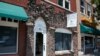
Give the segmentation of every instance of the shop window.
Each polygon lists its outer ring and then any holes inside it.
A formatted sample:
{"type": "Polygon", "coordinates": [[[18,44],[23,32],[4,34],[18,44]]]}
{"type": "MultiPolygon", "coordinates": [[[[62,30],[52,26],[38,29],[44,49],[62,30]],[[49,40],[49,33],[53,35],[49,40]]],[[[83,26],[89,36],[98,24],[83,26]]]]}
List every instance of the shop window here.
{"type": "Polygon", "coordinates": [[[93,37],[87,36],[85,36],[85,47],[88,48],[93,48],[93,37]]]}
{"type": "Polygon", "coordinates": [[[55,50],[58,51],[67,50],[71,50],[71,34],[63,33],[55,32],[55,50]]]}
{"type": "Polygon", "coordinates": [[[58,0],[58,5],[62,6],[63,8],[70,9],[70,1],[68,0],[58,0]]]}
{"type": "Polygon", "coordinates": [[[17,53],[18,49],[17,37],[19,36],[17,36],[18,34],[17,35],[18,29],[18,22],[14,22],[14,20],[9,18],[3,17],[1,17],[0,20],[0,54],[13,54],[17,53]]]}
{"type": "Polygon", "coordinates": [[[17,51],[17,28],[13,27],[0,26],[0,54],[4,53],[2,54],[7,53],[16,53],[17,51]]]}
{"type": "Polygon", "coordinates": [[[80,11],[85,14],[85,1],[84,0],[80,0],[80,11]]]}
{"type": "Polygon", "coordinates": [[[2,17],[1,20],[2,21],[6,21],[6,17],[2,17]]]}
{"type": "Polygon", "coordinates": [[[100,48],[100,38],[97,38],[97,43],[96,41],[97,48],[100,48]]]}

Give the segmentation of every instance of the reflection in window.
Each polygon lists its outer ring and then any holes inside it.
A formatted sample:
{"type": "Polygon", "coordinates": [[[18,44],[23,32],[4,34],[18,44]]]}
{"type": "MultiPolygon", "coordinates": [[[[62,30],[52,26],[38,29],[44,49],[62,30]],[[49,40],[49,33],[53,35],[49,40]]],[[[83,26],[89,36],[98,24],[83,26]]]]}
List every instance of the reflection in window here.
{"type": "Polygon", "coordinates": [[[80,11],[83,13],[85,13],[85,4],[84,0],[80,0],[80,11]]]}
{"type": "Polygon", "coordinates": [[[63,8],[70,9],[70,1],[68,0],[58,0],[58,5],[62,6],[63,8]]]}
{"type": "Polygon", "coordinates": [[[64,33],[60,33],[56,32],[55,35],[55,50],[58,51],[67,50],[71,50],[71,34],[64,33]]]}
{"type": "Polygon", "coordinates": [[[58,4],[61,6],[63,6],[63,0],[58,0],[58,4]]]}
{"type": "Polygon", "coordinates": [[[84,0],[80,0],[81,7],[82,6],[84,6],[85,5],[84,0]]]}
{"type": "Polygon", "coordinates": [[[16,52],[17,44],[17,28],[9,27],[0,26],[0,53],[15,53],[16,52]]]}
{"type": "Polygon", "coordinates": [[[92,9],[90,5],[88,3],[87,8],[88,6],[87,11],[87,15],[90,16],[91,16],[91,9],[92,9]]]}
{"type": "Polygon", "coordinates": [[[69,9],[69,2],[67,1],[65,1],[65,8],[69,9]]]}
{"type": "Polygon", "coordinates": [[[93,47],[93,37],[85,36],[85,44],[86,48],[89,48],[93,47]]]}

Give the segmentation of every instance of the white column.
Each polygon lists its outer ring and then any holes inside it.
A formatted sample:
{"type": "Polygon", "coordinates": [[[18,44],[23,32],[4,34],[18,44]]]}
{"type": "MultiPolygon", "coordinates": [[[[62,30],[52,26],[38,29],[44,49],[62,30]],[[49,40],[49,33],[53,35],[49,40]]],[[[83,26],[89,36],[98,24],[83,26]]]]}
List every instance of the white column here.
{"type": "Polygon", "coordinates": [[[77,20],[78,27],[77,25],[77,30],[78,36],[77,34],[78,39],[77,37],[78,41],[78,56],[81,56],[82,55],[81,48],[81,35],[80,30],[81,32],[80,27],[80,18],[81,20],[80,15],[81,17],[80,8],[80,0],[76,0],[76,6],[78,17],[77,15],[78,22],[77,20]]]}

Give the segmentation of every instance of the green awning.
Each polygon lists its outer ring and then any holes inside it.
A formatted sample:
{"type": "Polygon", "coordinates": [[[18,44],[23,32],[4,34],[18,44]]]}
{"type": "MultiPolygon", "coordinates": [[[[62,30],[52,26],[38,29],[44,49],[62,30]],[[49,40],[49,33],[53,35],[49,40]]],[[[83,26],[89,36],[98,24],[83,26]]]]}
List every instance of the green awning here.
{"type": "Polygon", "coordinates": [[[81,33],[84,33],[96,35],[100,35],[100,30],[98,30],[98,29],[87,26],[85,26],[85,25],[81,23],[80,26],[81,33]]]}
{"type": "Polygon", "coordinates": [[[95,28],[94,29],[93,34],[96,35],[100,35],[100,30],[99,30],[95,28]]]}
{"type": "Polygon", "coordinates": [[[14,5],[2,2],[0,2],[0,17],[4,17],[11,18],[13,19],[26,21],[28,18],[28,17],[23,7],[21,7],[14,5]]]}
{"type": "Polygon", "coordinates": [[[89,27],[82,24],[80,24],[80,29],[82,33],[86,33],[91,34],[93,33],[93,29],[89,27]]]}

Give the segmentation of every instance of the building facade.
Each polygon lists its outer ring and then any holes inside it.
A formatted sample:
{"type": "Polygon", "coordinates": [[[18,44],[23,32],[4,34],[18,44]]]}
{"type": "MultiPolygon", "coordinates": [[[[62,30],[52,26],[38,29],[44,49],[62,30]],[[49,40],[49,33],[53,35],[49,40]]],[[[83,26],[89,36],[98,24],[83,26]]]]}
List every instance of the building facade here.
{"type": "Polygon", "coordinates": [[[26,56],[70,56],[72,55],[77,56],[78,54],[78,43],[77,45],[78,39],[77,34],[76,30],[77,32],[77,27],[67,27],[67,15],[77,11],[76,6],[76,0],[37,0],[33,1],[31,0],[29,4],[29,9],[28,13],[29,15],[29,19],[27,23],[26,23],[28,27],[27,32],[28,36],[27,34],[27,43],[26,56]]]}
{"type": "MultiPolygon", "coordinates": [[[[47,56],[69,56],[73,55],[76,56],[80,56],[88,54],[90,55],[95,53],[94,52],[96,47],[96,37],[99,36],[100,32],[96,28],[97,23],[94,20],[93,11],[93,7],[91,3],[90,2],[91,0],[60,0],[36,0],[33,2],[32,0],[29,4],[29,10],[30,20],[27,22],[28,28],[27,44],[27,56],[29,55],[34,56],[42,56],[40,55],[47,56]],[[77,14],[77,26],[75,27],[68,27],[68,19],[67,15],[75,13],[76,12],[77,14]],[[91,51],[88,51],[89,50],[91,51]]],[[[74,17],[73,15],[72,17],[74,17]]],[[[70,21],[72,22],[74,21],[70,21]]],[[[74,23],[70,23],[72,24],[74,23]]]]}
{"type": "Polygon", "coordinates": [[[99,49],[99,39],[100,31],[96,29],[96,27],[97,23],[94,21],[93,12],[93,7],[89,0],[23,0],[13,0],[15,1],[9,0],[1,0],[0,3],[0,41],[0,56],[80,56],[88,54],[94,54],[94,52],[97,48],[98,47],[99,49]],[[98,36],[98,40],[97,38],[98,36]],[[91,51],[88,51],[89,50],[91,51]]]}
{"type": "Polygon", "coordinates": [[[26,14],[28,0],[21,1],[19,0],[0,0],[0,56],[25,56],[26,51],[25,47],[25,43],[27,31],[25,30],[27,30],[26,23],[24,22],[26,22],[28,18],[27,13],[26,14]]]}
{"type": "Polygon", "coordinates": [[[90,2],[92,0],[88,1],[90,0],[86,1],[88,0],[84,1],[86,0],[80,0],[80,10],[81,14],[80,19],[80,27],[81,31],[80,29],[81,33],[81,49],[84,55],[90,55],[95,53],[96,52],[100,52],[96,50],[99,48],[96,46],[100,45],[96,43],[99,43],[100,43],[100,42],[98,42],[99,38],[98,38],[100,34],[100,30],[99,30],[95,27],[98,25],[96,21],[95,22],[94,12],[94,8],[90,2]],[[88,52],[88,50],[89,50],[89,51],[88,52]]]}

